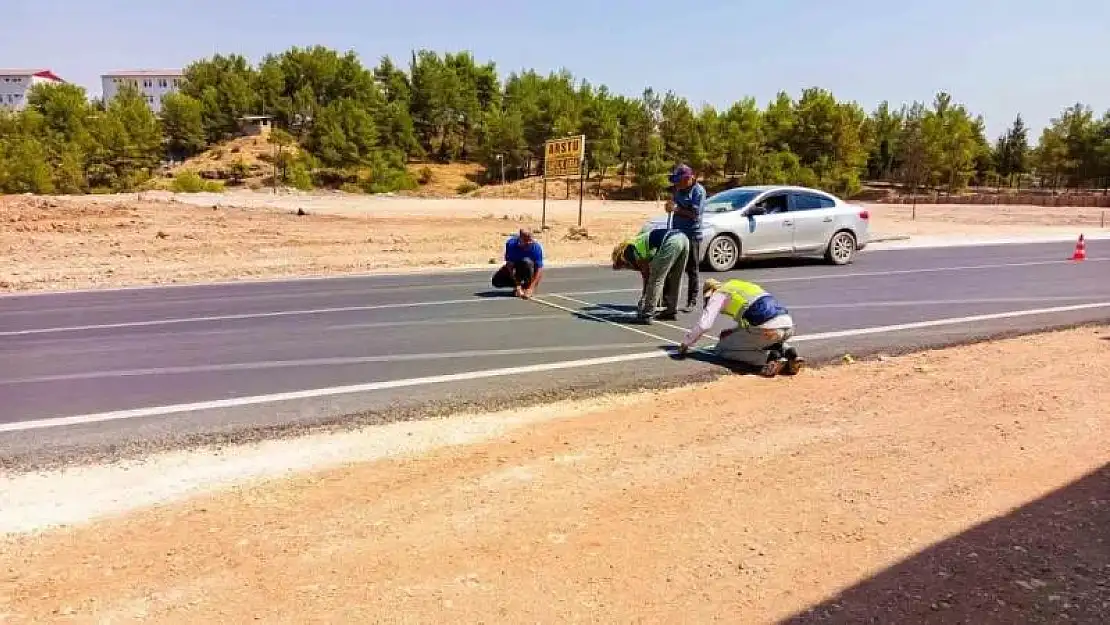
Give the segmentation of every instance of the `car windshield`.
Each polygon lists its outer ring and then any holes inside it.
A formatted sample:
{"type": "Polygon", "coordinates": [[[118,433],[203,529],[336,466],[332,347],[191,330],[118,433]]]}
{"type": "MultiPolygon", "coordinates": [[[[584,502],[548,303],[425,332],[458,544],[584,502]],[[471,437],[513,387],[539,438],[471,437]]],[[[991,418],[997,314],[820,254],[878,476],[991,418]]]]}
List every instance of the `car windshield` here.
{"type": "Polygon", "coordinates": [[[760,193],[751,189],[735,188],[713,195],[707,199],[704,211],[707,213],[716,213],[725,212],[741,208],[747,204],[760,193]]]}

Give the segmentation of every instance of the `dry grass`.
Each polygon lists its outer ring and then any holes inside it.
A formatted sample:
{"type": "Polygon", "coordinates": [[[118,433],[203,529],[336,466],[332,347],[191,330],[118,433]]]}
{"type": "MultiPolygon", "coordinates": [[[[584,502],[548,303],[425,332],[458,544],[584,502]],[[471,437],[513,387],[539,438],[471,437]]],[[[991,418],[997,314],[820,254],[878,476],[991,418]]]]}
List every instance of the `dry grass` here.
{"type": "Polygon", "coordinates": [[[404,191],[399,194],[407,196],[437,198],[456,197],[460,195],[459,191],[464,185],[475,186],[484,178],[485,170],[481,165],[468,163],[441,164],[431,163],[415,163],[408,166],[409,173],[420,183],[419,189],[404,191]]]}

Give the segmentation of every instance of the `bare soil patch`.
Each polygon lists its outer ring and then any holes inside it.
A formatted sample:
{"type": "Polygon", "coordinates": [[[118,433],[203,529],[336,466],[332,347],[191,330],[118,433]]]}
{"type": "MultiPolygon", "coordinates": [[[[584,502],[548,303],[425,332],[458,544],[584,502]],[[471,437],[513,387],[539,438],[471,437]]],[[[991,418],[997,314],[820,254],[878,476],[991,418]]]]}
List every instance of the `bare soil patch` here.
{"type": "MultiPolygon", "coordinates": [[[[492,266],[500,263],[505,237],[523,226],[539,229],[542,203],[534,200],[379,198],[338,193],[280,194],[239,191],[217,194],[178,195],[156,192],[141,195],[44,198],[18,196],[0,197],[0,248],[6,261],[0,268],[0,291],[19,291],[191,282],[246,278],[338,274],[386,270],[492,266]]],[[[948,235],[1068,234],[1099,231],[1081,224],[1092,217],[1091,209],[1052,209],[1051,216],[1041,207],[921,206],[916,219],[910,219],[907,206],[873,204],[873,234],[948,235]]],[[[550,200],[547,205],[547,230],[542,239],[550,263],[606,262],[613,245],[623,237],[636,232],[647,217],[662,213],[662,203],[585,200],[582,206],[584,235],[570,230],[578,224],[578,201],[550,200]]]]}
{"type": "Polygon", "coordinates": [[[495,439],[247,486],[82,527],[12,540],[0,552],[0,611],[10,623],[352,623],[775,622],[792,617],[794,623],[1105,623],[1110,616],[1110,415],[1103,404],[1110,391],[1110,345],[1103,330],[1082,329],[812,371],[790,380],[731,377],[693,388],[643,394],[630,401],[577,411],[576,416],[529,423],[495,439]]]}

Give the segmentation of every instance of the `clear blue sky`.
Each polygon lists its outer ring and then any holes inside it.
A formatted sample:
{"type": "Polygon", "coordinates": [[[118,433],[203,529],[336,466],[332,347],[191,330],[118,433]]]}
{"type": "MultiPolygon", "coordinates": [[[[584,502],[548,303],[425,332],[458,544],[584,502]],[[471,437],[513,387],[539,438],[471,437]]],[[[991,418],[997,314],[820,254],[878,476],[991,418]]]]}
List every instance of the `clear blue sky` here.
{"type": "Polygon", "coordinates": [[[855,99],[869,111],[884,98],[896,105],[916,99],[930,101],[937,90],[949,90],[956,100],[983,114],[993,139],[1020,111],[1036,132],[1065,106],[1082,100],[1100,114],[1110,107],[1110,82],[1106,74],[1110,55],[1110,2],[1103,0],[935,0],[929,2],[861,0],[710,0],[699,2],[648,0],[511,0],[164,0],[4,0],[4,35],[0,42],[0,66],[44,66],[100,95],[99,75],[107,70],[182,66],[193,59],[217,53],[242,53],[254,62],[267,52],[315,44],[356,51],[370,66],[387,53],[406,66],[411,49],[470,50],[481,61],[494,59],[503,75],[513,69],[557,70],[561,67],[622,94],[638,95],[645,86],[674,90],[693,102],[724,106],[748,94],[764,105],[781,88],[796,96],[805,86],[825,86],[841,99],[855,99]]]}

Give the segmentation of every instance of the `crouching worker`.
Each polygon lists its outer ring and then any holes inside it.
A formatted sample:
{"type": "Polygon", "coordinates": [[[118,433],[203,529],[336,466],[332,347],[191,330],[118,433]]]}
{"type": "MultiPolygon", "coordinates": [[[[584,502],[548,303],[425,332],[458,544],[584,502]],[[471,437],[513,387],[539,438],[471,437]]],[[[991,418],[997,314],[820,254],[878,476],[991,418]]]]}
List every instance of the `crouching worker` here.
{"type": "Polygon", "coordinates": [[[504,256],[505,264],[493,275],[492,282],[493,288],[513,288],[515,296],[527,299],[531,297],[542,278],[543,270],[543,250],[539,242],[535,241],[532,232],[526,228],[521,228],[517,235],[509,238],[506,244],[504,256]]]}
{"type": "Polygon", "coordinates": [[[680,284],[690,250],[689,239],[678,229],[656,229],[628,239],[617,246],[612,253],[613,270],[634,269],[640,272],[642,279],[642,292],[637,308],[637,322],[650,323],[653,317],[660,320],[672,320],[676,318],[680,284]],[[655,315],[661,297],[663,304],[663,313],[655,315]]]}
{"type": "Polygon", "coordinates": [[[714,351],[721,358],[744,363],[759,368],[762,375],[773,377],[784,371],[792,375],[804,368],[805,362],[788,340],[794,336],[794,324],[788,310],[759,285],[735,279],[723,283],[709,278],[702,289],[707,298],[701,317],[687,333],[679,347],[680,354],[685,354],[698,339],[713,326],[718,314],[722,312],[735,320],[738,326],[722,332],[714,351]]]}

